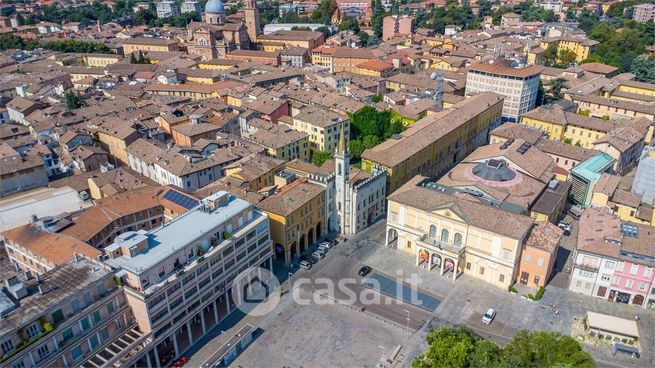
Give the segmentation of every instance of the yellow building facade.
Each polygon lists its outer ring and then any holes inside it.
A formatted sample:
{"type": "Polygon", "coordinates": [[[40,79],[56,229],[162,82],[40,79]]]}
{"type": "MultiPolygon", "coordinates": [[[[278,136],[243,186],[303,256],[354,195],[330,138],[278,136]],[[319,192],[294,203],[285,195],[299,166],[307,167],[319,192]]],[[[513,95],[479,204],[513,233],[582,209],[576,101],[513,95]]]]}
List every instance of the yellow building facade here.
{"type": "Polygon", "coordinates": [[[391,193],[418,174],[428,176],[442,175],[478,147],[488,143],[488,131],[501,120],[503,97],[491,92],[485,92],[458,103],[450,109],[429,115],[413,124],[396,139],[390,139],[371,149],[366,149],[362,155],[362,169],[370,172],[374,169],[382,169],[388,173],[387,193],[391,193]]]}
{"type": "Polygon", "coordinates": [[[580,62],[588,58],[595,49],[595,45],[599,42],[586,39],[586,38],[577,39],[571,38],[554,38],[556,39],[542,40],[540,44],[540,48],[546,49],[552,44],[556,45],[558,54],[564,51],[571,51],[575,53],[576,57],[575,61],[580,62]]]}
{"type": "Polygon", "coordinates": [[[397,192],[390,195],[388,201],[386,244],[415,256],[417,266],[422,266],[428,270],[438,269],[442,275],[447,274],[455,279],[463,273],[501,288],[506,288],[514,283],[518,270],[523,242],[527,237],[533,223],[529,217],[510,213],[494,208],[455,197],[451,195],[417,185],[424,177],[416,177],[397,192]]]}
{"type": "Polygon", "coordinates": [[[314,242],[325,234],[324,202],[324,188],[316,184],[309,183],[304,179],[300,179],[282,188],[278,192],[259,203],[258,207],[269,215],[271,235],[277,256],[284,256],[285,263],[289,263],[296,258],[314,242]]]}

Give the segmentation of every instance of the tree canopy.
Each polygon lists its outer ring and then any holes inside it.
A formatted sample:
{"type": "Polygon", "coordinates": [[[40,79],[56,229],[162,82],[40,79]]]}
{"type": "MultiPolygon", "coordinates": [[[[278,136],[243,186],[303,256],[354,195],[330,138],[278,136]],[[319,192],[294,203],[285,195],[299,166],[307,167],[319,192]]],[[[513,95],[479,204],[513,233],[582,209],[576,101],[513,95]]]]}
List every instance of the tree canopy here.
{"type": "Polygon", "coordinates": [[[317,166],[320,166],[327,161],[334,158],[333,153],[326,151],[318,150],[320,151],[315,151],[312,156],[312,163],[317,166]]]}
{"type": "Polygon", "coordinates": [[[349,148],[353,158],[358,158],[365,149],[371,148],[395,134],[402,132],[405,128],[400,121],[392,121],[390,110],[378,111],[373,106],[367,105],[350,115],[351,127],[351,138],[349,148]]]}
{"type": "Polygon", "coordinates": [[[532,332],[525,330],[519,331],[509,344],[502,348],[492,341],[481,337],[467,327],[450,328],[445,326],[431,332],[427,337],[428,350],[413,361],[412,368],[443,367],[461,368],[470,367],[482,368],[491,367],[546,367],[561,366],[586,368],[596,366],[590,355],[582,350],[582,346],[572,337],[553,332],[540,331],[532,332]]]}

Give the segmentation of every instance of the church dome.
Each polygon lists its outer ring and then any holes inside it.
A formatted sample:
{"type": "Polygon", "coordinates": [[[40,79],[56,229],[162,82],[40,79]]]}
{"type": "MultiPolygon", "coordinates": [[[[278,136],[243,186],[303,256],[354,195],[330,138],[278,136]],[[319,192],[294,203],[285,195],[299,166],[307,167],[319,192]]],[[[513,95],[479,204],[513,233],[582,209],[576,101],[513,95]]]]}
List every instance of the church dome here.
{"type": "Polygon", "coordinates": [[[205,12],[208,13],[225,13],[224,3],[220,0],[209,0],[206,4],[205,8],[205,12]]]}
{"type": "Polygon", "coordinates": [[[472,173],[478,177],[490,182],[509,182],[516,178],[517,174],[510,168],[509,168],[504,160],[491,159],[486,162],[475,165],[472,170],[472,173]]]}

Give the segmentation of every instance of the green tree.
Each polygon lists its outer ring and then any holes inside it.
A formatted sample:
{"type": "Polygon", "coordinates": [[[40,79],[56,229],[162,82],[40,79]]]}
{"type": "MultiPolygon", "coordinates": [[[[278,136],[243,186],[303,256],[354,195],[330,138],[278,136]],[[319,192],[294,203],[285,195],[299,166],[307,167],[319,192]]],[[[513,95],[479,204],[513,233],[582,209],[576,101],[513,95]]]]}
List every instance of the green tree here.
{"type": "Polygon", "coordinates": [[[338,30],[339,31],[349,30],[354,32],[356,34],[360,32],[360,28],[358,22],[355,18],[350,17],[346,17],[341,20],[341,21],[339,25],[338,30]]]}
{"type": "Polygon", "coordinates": [[[371,3],[372,11],[371,22],[371,26],[374,32],[378,37],[382,37],[382,33],[383,19],[385,17],[386,13],[381,1],[382,0],[372,0],[372,5],[371,3]]]}
{"type": "Polygon", "coordinates": [[[649,59],[643,55],[636,58],[632,64],[632,65],[629,71],[635,75],[635,79],[640,82],[651,83],[655,83],[655,59],[649,59]]]}
{"type": "Polygon", "coordinates": [[[323,26],[318,28],[317,27],[316,31],[321,32],[323,33],[324,39],[326,39],[332,35],[332,32],[328,27],[324,26],[323,26]]]}
{"type": "Polygon", "coordinates": [[[595,363],[588,353],[584,352],[580,343],[570,336],[563,335],[559,333],[550,331],[535,331],[520,330],[514,337],[511,342],[502,349],[502,353],[505,361],[515,366],[521,366],[526,367],[530,366],[545,367],[561,366],[580,367],[595,367],[595,363]]]}
{"type": "Polygon", "coordinates": [[[484,368],[489,367],[594,367],[595,363],[589,354],[583,351],[582,346],[573,338],[556,332],[520,330],[508,345],[501,348],[493,341],[484,339],[466,327],[461,326],[453,328],[443,326],[431,332],[427,337],[428,348],[426,352],[415,359],[412,364],[413,367],[451,367],[455,368],[476,367],[484,368]]]}
{"type": "Polygon", "coordinates": [[[559,63],[565,66],[569,66],[574,63],[575,63],[577,56],[575,52],[571,50],[565,49],[563,49],[559,51],[558,58],[558,63],[559,63]]]}
{"type": "Polygon", "coordinates": [[[567,80],[563,78],[556,78],[550,82],[549,96],[548,97],[550,101],[548,102],[559,100],[563,98],[562,89],[566,88],[567,80]]]}
{"type": "Polygon", "coordinates": [[[545,65],[548,66],[553,66],[557,65],[558,61],[558,53],[557,46],[555,43],[551,43],[546,49],[543,54],[543,60],[545,65]]]}
{"type": "Polygon", "coordinates": [[[312,158],[312,163],[317,166],[320,166],[327,161],[334,158],[333,154],[331,152],[319,150],[313,153],[312,158]]]}
{"type": "Polygon", "coordinates": [[[66,107],[68,111],[75,109],[85,106],[85,102],[83,97],[78,93],[76,93],[72,91],[68,91],[65,96],[66,98],[66,107]]]}
{"type": "Polygon", "coordinates": [[[357,139],[351,139],[349,143],[349,150],[353,159],[357,159],[361,158],[361,155],[365,149],[361,140],[357,139]]]}

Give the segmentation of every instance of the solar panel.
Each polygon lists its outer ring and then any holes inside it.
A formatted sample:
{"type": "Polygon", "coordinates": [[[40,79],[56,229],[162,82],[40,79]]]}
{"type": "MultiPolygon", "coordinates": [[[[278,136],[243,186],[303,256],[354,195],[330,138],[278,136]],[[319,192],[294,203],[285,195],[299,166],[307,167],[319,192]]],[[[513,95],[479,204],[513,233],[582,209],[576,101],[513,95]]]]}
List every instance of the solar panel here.
{"type": "Polygon", "coordinates": [[[164,194],[163,198],[179,205],[187,209],[191,209],[198,205],[198,201],[195,199],[174,190],[169,190],[164,194]]]}

